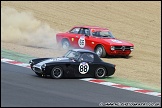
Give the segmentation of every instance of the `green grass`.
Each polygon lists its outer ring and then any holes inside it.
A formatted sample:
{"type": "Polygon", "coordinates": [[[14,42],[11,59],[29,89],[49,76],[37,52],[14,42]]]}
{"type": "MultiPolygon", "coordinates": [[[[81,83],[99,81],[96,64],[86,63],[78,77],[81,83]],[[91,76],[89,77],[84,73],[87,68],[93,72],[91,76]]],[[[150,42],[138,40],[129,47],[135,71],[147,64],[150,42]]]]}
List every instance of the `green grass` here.
{"type": "Polygon", "coordinates": [[[2,49],[1,50],[1,59],[3,57],[4,58],[16,60],[24,63],[29,63],[30,60],[34,58],[38,58],[37,57],[33,57],[25,54],[18,53],[13,51],[2,49]]]}

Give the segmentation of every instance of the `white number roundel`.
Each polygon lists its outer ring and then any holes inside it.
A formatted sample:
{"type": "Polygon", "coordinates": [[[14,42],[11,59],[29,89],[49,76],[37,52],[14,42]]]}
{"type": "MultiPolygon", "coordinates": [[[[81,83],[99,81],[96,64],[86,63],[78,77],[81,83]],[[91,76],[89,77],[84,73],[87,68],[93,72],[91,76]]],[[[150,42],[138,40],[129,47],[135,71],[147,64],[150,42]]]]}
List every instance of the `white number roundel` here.
{"type": "Polygon", "coordinates": [[[85,46],[85,37],[83,36],[81,36],[78,41],[78,45],[82,48],[86,47],[85,46]]]}
{"type": "Polygon", "coordinates": [[[83,63],[80,63],[79,67],[79,71],[81,74],[85,74],[89,71],[89,67],[88,63],[85,62],[81,62],[83,63]]]}

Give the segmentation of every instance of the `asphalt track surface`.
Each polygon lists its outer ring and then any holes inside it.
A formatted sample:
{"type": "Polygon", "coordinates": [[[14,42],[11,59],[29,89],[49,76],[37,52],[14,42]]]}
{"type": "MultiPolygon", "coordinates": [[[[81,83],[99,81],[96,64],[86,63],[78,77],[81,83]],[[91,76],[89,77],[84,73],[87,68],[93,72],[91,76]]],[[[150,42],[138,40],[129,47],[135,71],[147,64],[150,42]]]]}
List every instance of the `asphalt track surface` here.
{"type": "Polygon", "coordinates": [[[161,105],[161,97],[158,97],[134,92],[106,86],[88,82],[79,80],[77,79],[59,79],[43,78],[39,77],[30,69],[1,62],[1,107],[51,107],[49,106],[56,107],[99,107],[99,103],[103,102],[104,104],[107,102],[121,103],[124,102],[133,102],[140,103],[144,102],[149,103],[157,103],[161,105]]]}

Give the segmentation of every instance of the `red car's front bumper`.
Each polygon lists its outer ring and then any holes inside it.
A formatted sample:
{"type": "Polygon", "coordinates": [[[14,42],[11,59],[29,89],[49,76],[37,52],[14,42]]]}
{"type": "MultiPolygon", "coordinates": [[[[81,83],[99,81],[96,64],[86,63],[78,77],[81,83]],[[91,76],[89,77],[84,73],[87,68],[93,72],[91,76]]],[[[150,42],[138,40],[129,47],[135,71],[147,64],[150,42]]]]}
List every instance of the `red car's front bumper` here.
{"type": "Polygon", "coordinates": [[[121,56],[127,56],[132,52],[129,50],[124,50],[126,51],[118,50],[114,50],[107,53],[110,55],[121,56]]]}

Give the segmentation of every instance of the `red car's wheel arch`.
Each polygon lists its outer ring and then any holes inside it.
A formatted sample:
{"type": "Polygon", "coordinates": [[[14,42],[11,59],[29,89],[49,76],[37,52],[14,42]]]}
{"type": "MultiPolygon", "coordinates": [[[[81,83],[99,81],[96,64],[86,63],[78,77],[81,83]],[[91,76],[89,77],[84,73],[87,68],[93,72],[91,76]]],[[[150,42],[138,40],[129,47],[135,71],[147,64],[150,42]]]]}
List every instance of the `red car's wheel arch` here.
{"type": "Polygon", "coordinates": [[[106,57],[107,53],[108,54],[106,50],[106,47],[102,44],[97,44],[94,48],[94,53],[95,51],[98,46],[102,46],[104,48],[105,52],[106,53],[104,57],[106,57]]]}
{"type": "Polygon", "coordinates": [[[70,43],[71,43],[69,39],[67,38],[62,38],[60,42],[62,43],[64,40],[68,40],[69,42],[70,43]]]}

